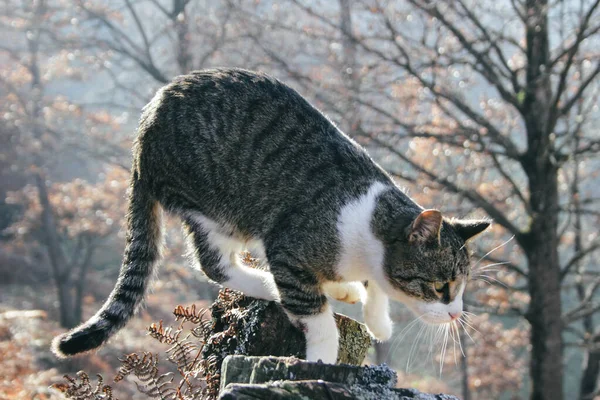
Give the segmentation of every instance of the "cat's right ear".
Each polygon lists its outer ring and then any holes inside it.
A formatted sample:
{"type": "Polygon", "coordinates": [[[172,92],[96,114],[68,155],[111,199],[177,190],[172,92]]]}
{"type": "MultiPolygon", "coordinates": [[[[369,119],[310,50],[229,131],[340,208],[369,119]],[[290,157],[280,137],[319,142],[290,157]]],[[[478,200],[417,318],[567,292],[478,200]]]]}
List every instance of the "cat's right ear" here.
{"type": "Polygon", "coordinates": [[[421,212],[414,220],[411,225],[408,238],[410,243],[419,243],[434,242],[439,243],[440,239],[440,232],[442,225],[442,215],[439,210],[429,209],[421,212]]]}
{"type": "Polygon", "coordinates": [[[456,231],[463,240],[466,241],[476,236],[484,231],[492,224],[490,220],[481,219],[483,220],[454,220],[452,223],[456,231]]]}

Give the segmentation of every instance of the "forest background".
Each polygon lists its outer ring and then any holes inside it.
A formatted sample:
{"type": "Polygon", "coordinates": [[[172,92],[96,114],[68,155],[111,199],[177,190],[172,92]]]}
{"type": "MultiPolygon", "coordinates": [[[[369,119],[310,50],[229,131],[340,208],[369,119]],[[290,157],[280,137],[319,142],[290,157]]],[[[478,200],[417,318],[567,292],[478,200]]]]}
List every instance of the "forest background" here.
{"type": "MultiPolygon", "coordinates": [[[[159,87],[180,74],[204,67],[233,66],[264,71],[289,83],[368,150],[422,206],[440,208],[449,216],[493,218],[495,226],[473,243],[475,274],[468,288],[469,323],[451,339],[443,355],[440,338],[419,324],[400,304],[393,307],[396,333],[391,342],[375,345],[369,355],[369,362],[386,362],[399,372],[401,386],[459,395],[465,399],[516,398],[550,399],[597,398],[600,369],[600,234],[600,140],[599,127],[600,21],[599,0],[306,1],[300,0],[87,0],[3,0],[0,4],[0,330],[0,398],[61,398],[47,386],[80,369],[111,376],[123,354],[157,347],[145,335],[145,327],[157,320],[171,321],[170,313],[177,304],[206,306],[217,293],[201,274],[188,269],[181,230],[176,220],[168,220],[167,254],[146,308],[118,337],[92,356],[66,361],[57,360],[47,350],[52,337],[92,315],[106,298],[117,277],[124,241],[122,230],[132,141],[140,111],[159,87]]],[[[135,386],[122,383],[113,388],[125,398],[136,398],[135,386]]],[[[336,304],[336,309],[360,319],[360,308],[336,304]]]]}

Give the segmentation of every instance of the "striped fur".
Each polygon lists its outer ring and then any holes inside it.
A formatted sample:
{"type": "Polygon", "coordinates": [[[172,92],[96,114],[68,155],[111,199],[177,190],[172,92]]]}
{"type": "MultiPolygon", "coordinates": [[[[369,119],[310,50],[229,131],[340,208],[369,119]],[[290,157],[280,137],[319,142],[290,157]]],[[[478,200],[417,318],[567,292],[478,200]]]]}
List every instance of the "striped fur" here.
{"type": "Polygon", "coordinates": [[[337,333],[327,295],[353,302],[365,295],[350,281],[370,281],[364,308],[367,322],[374,336],[385,339],[392,333],[387,313],[388,297],[411,304],[437,304],[442,313],[456,294],[448,292],[442,300],[433,289],[433,281],[466,280],[469,270],[465,240],[487,228],[488,221],[453,222],[439,219],[439,212],[426,212],[403,193],[362,148],[333,125],[324,115],[288,86],[267,75],[236,69],[215,69],[195,72],[178,78],[160,90],[143,111],[135,144],[126,251],[120,277],[108,300],[99,312],[87,322],[55,340],[52,350],[61,357],[97,348],[128,321],[141,303],[154,267],[160,256],[160,206],[181,218],[189,237],[191,259],[213,281],[264,299],[280,301],[290,317],[306,331],[308,357],[334,363],[337,352],[337,333]],[[267,260],[270,272],[249,269],[239,262],[239,251],[256,248],[267,260]]]}
{"type": "Polygon", "coordinates": [[[161,217],[162,211],[157,201],[153,199],[135,170],[132,177],[132,187],[127,218],[127,228],[126,245],[123,264],[116,285],[108,299],[100,310],[85,323],[75,328],[66,334],[56,337],[52,344],[52,350],[60,358],[91,350],[100,346],[119,329],[125,325],[139,307],[142,301],[157,262],[160,258],[161,246],[161,217]]]}

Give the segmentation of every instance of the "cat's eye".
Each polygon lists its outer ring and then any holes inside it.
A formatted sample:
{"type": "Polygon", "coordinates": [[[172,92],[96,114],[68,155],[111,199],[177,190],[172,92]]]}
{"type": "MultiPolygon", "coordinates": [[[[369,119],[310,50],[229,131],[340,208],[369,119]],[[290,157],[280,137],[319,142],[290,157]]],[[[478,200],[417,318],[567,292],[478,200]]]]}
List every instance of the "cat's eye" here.
{"type": "Polygon", "coordinates": [[[439,293],[443,293],[445,289],[448,285],[448,282],[434,282],[434,289],[439,293]]]}

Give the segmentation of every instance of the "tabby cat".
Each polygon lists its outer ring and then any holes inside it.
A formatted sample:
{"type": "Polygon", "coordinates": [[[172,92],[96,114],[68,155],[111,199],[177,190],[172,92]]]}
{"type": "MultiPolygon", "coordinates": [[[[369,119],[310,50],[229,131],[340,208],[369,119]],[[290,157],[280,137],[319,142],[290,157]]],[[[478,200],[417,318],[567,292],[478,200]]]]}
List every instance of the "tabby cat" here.
{"type": "Polygon", "coordinates": [[[302,327],[307,340],[306,359],[335,363],[339,337],[327,296],[350,302],[362,301],[365,323],[375,339],[388,340],[393,332],[388,312],[388,297],[402,302],[429,323],[443,324],[461,316],[462,297],[471,267],[465,241],[489,227],[489,221],[444,219],[438,210],[424,210],[398,188],[387,173],[370,158],[365,151],[292,88],[267,75],[239,69],[211,69],[180,76],[157,92],[142,114],[134,147],[125,254],[120,276],[106,303],[90,320],[54,340],[53,353],[65,357],[97,348],[128,322],[141,303],[161,253],[161,209],[180,217],[188,234],[193,258],[210,280],[253,297],[280,302],[292,321],[302,327]],[[250,268],[240,263],[239,254],[245,249],[256,251],[268,261],[269,271],[250,268]]]}

